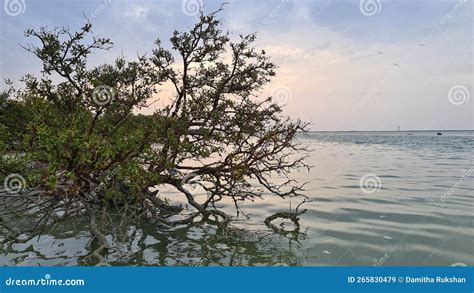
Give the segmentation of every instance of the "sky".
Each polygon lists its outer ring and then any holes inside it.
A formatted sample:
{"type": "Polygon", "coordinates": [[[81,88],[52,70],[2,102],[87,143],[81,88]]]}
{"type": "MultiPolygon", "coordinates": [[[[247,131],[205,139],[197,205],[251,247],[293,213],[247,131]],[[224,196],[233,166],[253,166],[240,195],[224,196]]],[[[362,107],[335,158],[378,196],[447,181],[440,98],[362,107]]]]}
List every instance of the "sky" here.
{"type": "MultiPolygon", "coordinates": [[[[473,0],[324,0],[318,1],[292,0],[231,0],[221,15],[224,27],[236,37],[240,34],[257,33],[256,48],[265,50],[278,66],[277,75],[262,92],[261,96],[274,95],[288,116],[310,122],[312,130],[332,131],[357,130],[396,130],[399,125],[402,130],[419,130],[474,129],[474,76],[473,71],[474,37],[473,0]]],[[[174,29],[182,31],[191,27],[197,20],[197,8],[203,3],[205,12],[214,11],[223,1],[189,0],[143,1],[95,0],[4,0],[3,10],[0,14],[0,79],[19,80],[26,72],[40,76],[41,64],[32,54],[19,47],[32,41],[24,37],[24,30],[31,28],[68,26],[73,30],[79,29],[88,18],[92,21],[94,34],[112,39],[115,48],[106,52],[98,52],[90,58],[90,66],[110,62],[121,55],[134,60],[138,54],[151,53],[157,37],[166,43],[174,29]]],[[[0,90],[6,87],[2,82],[0,90]]]]}

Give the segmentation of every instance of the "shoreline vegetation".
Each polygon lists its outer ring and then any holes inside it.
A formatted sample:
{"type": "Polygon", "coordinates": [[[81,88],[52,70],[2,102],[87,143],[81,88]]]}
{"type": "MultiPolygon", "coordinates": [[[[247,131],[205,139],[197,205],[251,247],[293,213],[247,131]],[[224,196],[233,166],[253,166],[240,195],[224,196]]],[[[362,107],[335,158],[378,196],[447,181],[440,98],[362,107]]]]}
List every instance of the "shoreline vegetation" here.
{"type": "Polygon", "coordinates": [[[106,235],[125,235],[128,226],[144,221],[153,224],[157,228],[209,222],[225,229],[234,217],[219,209],[218,202],[224,199],[232,199],[237,217],[241,214],[240,204],[271,193],[285,199],[301,198],[296,210],[268,215],[264,223],[277,233],[299,233],[299,217],[305,210],[299,208],[305,201],[302,184],[290,178],[291,171],[301,168],[311,168],[304,161],[310,151],[296,139],[298,133],[307,131],[308,123],[284,117],[280,106],[270,97],[259,98],[262,88],[270,82],[276,67],[263,52],[254,48],[255,34],[234,36],[222,29],[222,22],[218,17],[221,8],[207,15],[201,12],[198,22],[187,32],[175,31],[166,46],[158,39],[151,55],[140,55],[135,62],[120,56],[114,63],[90,68],[87,63],[88,55],[112,48],[111,40],[93,35],[92,24],[87,23],[76,33],[66,28],[43,28],[27,31],[25,35],[35,42],[24,47],[43,63],[40,77],[27,73],[22,80],[23,86],[16,90],[9,81],[10,89],[0,94],[0,178],[4,184],[0,222],[1,228],[0,241],[4,252],[14,244],[25,243],[48,230],[80,217],[87,216],[92,248],[85,264],[106,264],[106,254],[114,249],[106,235]],[[170,104],[157,110],[151,115],[136,114],[140,109],[149,107],[164,84],[170,84],[176,89],[170,104]],[[160,197],[160,185],[172,187],[185,198],[192,212],[170,204],[160,197]],[[281,219],[293,222],[295,230],[288,232],[272,223],[281,219]],[[195,193],[197,189],[207,195],[205,201],[197,201],[195,193]],[[273,182],[274,176],[284,179],[279,184],[273,182]]]}

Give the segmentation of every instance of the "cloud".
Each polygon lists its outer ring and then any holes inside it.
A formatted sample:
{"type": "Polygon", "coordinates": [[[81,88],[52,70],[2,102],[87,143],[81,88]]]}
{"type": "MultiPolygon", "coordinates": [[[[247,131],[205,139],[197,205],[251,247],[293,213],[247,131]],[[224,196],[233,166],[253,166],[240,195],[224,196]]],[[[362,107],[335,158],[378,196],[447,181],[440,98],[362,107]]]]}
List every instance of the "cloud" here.
{"type": "MultiPolygon", "coordinates": [[[[473,95],[472,80],[472,2],[465,3],[451,14],[458,1],[436,1],[427,6],[426,1],[393,1],[383,0],[380,14],[368,17],[360,13],[358,1],[294,1],[278,0],[260,1],[240,0],[231,2],[221,15],[226,29],[231,30],[234,36],[257,32],[257,48],[265,50],[279,68],[275,78],[261,95],[270,95],[274,87],[285,86],[291,90],[292,98],[284,108],[286,114],[315,122],[314,129],[327,130],[396,128],[397,122],[405,129],[425,128],[436,115],[450,128],[473,128],[473,106],[468,104],[455,107],[449,103],[447,95],[452,85],[465,85],[473,95]]],[[[139,53],[151,52],[154,40],[159,37],[166,43],[174,29],[186,30],[198,19],[181,12],[181,1],[157,1],[145,0],[130,2],[114,0],[94,20],[94,31],[102,36],[113,38],[115,50],[94,55],[91,65],[110,61],[122,52],[131,59],[139,53]]],[[[101,4],[76,0],[59,12],[54,11],[54,1],[30,2],[25,17],[2,18],[1,34],[4,46],[0,52],[2,59],[15,52],[2,66],[1,78],[15,78],[26,72],[38,72],[39,65],[25,52],[16,50],[17,44],[22,42],[24,29],[43,25],[79,27],[83,22],[83,13],[92,13],[101,4]]],[[[205,1],[205,11],[214,11],[223,1],[205,1]]]]}
{"type": "Polygon", "coordinates": [[[147,18],[148,13],[149,15],[150,10],[144,7],[138,6],[132,5],[134,6],[128,7],[126,8],[124,12],[124,16],[136,19],[142,19],[147,18]]]}

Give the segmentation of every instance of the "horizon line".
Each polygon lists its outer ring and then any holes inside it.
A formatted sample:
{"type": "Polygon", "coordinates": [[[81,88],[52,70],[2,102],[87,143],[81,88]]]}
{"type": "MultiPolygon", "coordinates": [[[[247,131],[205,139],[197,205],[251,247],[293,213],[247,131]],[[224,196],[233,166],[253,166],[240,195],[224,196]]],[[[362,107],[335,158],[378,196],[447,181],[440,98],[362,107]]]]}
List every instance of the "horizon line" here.
{"type": "Polygon", "coordinates": [[[435,129],[431,130],[421,129],[417,129],[413,130],[308,130],[308,132],[431,132],[450,131],[474,131],[474,129],[435,129]]]}

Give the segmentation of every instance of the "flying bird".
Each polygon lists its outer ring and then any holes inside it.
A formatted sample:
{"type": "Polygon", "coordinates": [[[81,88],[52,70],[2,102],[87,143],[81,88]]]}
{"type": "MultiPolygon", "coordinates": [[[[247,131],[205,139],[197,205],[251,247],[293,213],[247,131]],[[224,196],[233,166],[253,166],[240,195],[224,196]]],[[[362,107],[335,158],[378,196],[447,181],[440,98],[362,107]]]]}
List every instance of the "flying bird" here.
{"type": "Polygon", "coordinates": [[[421,43],[418,45],[423,47],[426,46],[425,44],[421,43]]]}
{"type": "Polygon", "coordinates": [[[393,65],[398,66],[400,65],[397,63],[393,63],[393,65]]]}
{"type": "Polygon", "coordinates": [[[376,52],[379,54],[383,54],[383,52],[379,51],[376,52]]]}

